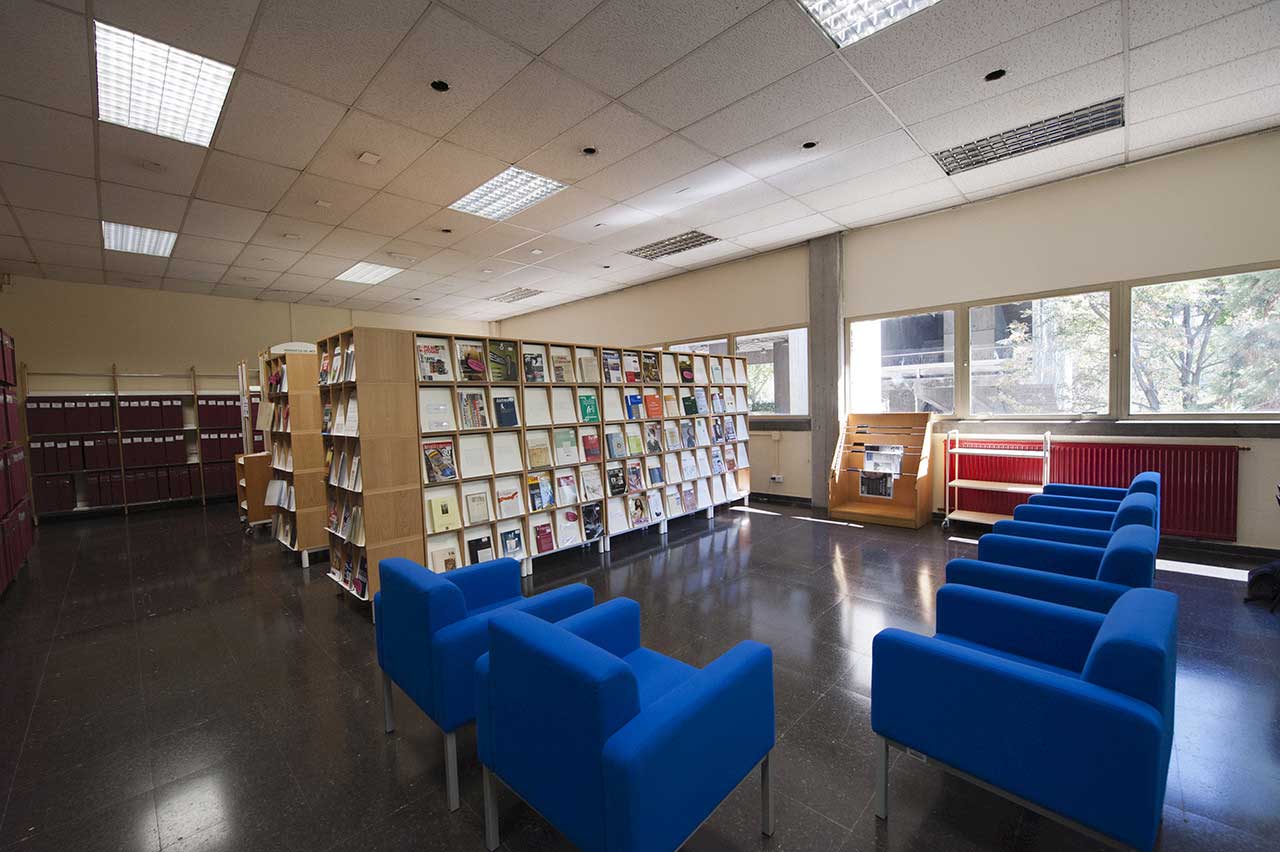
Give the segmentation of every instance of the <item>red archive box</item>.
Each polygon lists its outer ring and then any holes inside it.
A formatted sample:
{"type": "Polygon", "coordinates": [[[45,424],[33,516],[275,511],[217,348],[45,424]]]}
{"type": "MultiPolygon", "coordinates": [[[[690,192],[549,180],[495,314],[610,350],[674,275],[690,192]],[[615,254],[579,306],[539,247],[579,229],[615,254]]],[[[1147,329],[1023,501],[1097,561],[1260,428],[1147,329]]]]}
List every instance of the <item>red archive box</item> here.
{"type": "Polygon", "coordinates": [[[17,502],[16,497],[11,494],[9,468],[9,450],[0,450],[0,515],[6,514],[13,504],[17,502]]]}
{"type": "Polygon", "coordinates": [[[192,480],[189,466],[167,468],[170,499],[189,498],[192,494],[192,480]]]}
{"type": "Polygon", "coordinates": [[[19,446],[11,448],[9,452],[8,471],[9,478],[8,485],[11,501],[15,503],[24,501],[28,496],[28,468],[27,453],[24,447],[19,446]]]}

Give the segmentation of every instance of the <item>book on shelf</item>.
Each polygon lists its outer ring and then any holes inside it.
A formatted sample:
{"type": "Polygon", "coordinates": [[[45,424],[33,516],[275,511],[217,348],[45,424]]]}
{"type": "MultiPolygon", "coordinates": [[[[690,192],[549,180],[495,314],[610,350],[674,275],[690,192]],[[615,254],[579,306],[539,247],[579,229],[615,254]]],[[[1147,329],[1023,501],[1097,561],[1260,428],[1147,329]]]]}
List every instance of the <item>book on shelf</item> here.
{"type": "Polygon", "coordinates": [[[518,479],[512,478],[496,480],[496,496],[499,518],[507,518],[514,517],[524,514],[524,505],[518,479]]]}
{"type": "Polygon", "coordinates": [[[713,502],[718,503],[723,503],[726,499],[726,495],[722,476],[714,476],[710,479],[711,487],[711,497],[713,502]]]}
{"type": "Polygon", "coordinates": [[[682,448],[682,441],[678,424],[669,421],[664,424],[664,432],[665,448],[669,451],[675,451],[682,448]]]}
{"type": "Polygon", "coordinates": [[[354,340],[347,347],[340,381],[349,382],[355,381],[357,377],[356,364],[356,352],[354,340]]]}
{"type": "Polygon", "coordinates": [[[578,393],[578,400],[580,419],[583,422],[590,423],[599,422],[600,418],[600,414],[598,400],[594,391],[580,391],[578,393]]]}
{"type": "Polygon", "coordinates": [[[658,453],[662,451],[662,430],[660,424],[656,422],[649,422],[644,425],[644,433],[645,451],[649,453],[658,453]]]}
{"type": "Polygon", "coordinates": [[[581,436],[581,447],[584,461],[591,462],[597,462],[601,460],[601,451],[598,434],[593,431],[589,432],[584,431],[581,436]]]}
{"type": "Polygon", "coordinates": [[[647,499],[643,493],[634,493],[626,496],[629,523],[633,528],[650,523],[650,519],[647,499]]]}
{"type": "Polygon", "coordinates": [[[694,420],[696,441],[698,446],[705,446],[711,443],[705,420],[701,418],[694,420]]]}
{"type": "Polygon", "coordinates": [[[579,475],[582,493],[580,498],[584,501],[597,500],[604,498],[603,485],[601,479],[599,467],[594,465],[585,465],[579,468],[579,475]]]}
{"type": "Polygon", "coordinates": [[[702,355],[695,355],[693,360],[694,372],[694,383],[704,385],[708,382],[707,365],[707,357],[702,355]]]}
{"type": "Polygon", "coordinates": [[[515,382],[519,380],[518,363],[515,341],[506,341],[490,340],[488,345],[489,351],[488,357],[490,381],[495,382],[515,382]]]}
{"type": "Polygon", "coordinates": [[[495,422],[498,428],[507,428],[519,426],[519,418],[516,397],[507,393],[500,394],[495,389],[493,400],[495,422]]]}
{"type": "Polygon", "coordinates": [[[581,516],[584,541],[591,541],[600,537],[603,533],[602,505],[598,502],[581,505],[581,516]]]}
{"type": "Polygon", "coordinates": [[[593,355],[580,355],[578,358],[578,375],[580,383],[589,384],[598,384],[600,380],[599,360],[593,355]]]}
{"type": "Polygon", "coordinates": [[[457,353],[459,381],[487,381],[486,360],[483,344],[479,341],[455,340],[457,353]]]}
{"type": "Polygon", "coordinates": [[[713,384],[718,384],[723,381],[723,377],[720,359],[716,358],[712,358],[710,364],[710,379],[713,384]]]}
{"type": "Polygon", "coordinates": [[[318,374],[319,384],[323,384],[327,383],[330,366],[330,355],[326,350],[322,355],[320,361],[318,374]]]}
{"type": "Polygon", "coordinates": [[[711,475],[711,469],[707,454],[705,449],[699,448],[694,451],[698,473],[699,477],[707,477],[711,475]]]}
{"type": "Polygon", "coordinates": [[[420,423],[424,432],[454,431],[456,427],[451,390],[445,387],[437,388],[420,388],[418,398],[420,423]]]}
{"type": "Polygon", "coordinates": [[[490,521],[488,491],[473,491],[464,494],[467,513],[468,525],[474,525],[490,521]]]}
{"type": "Polygon", "coordinates": [[[620,392],[618,388],[605,388],[603,391],[603,412],[605,420],[610,421],[615,421],[625,419],[625,415],[620,392]]]}
{"type": "Polygon", "coordinates": [[[620,431],[606,431],[605,436],[608,458],[613,459],[621,459],[627,455],[625,439],[623,435],[620,431]]]}
{"type": "Polygon", "coordinates": [[[432,571],[438,573],[444,573],[458,568],[458,552],[456,544],[438,546],[429,550],[429,563],[432,571]]]}
{"type": "Polygon", "coordinates": [[[694,366],[693,355],[686,353],[678,353],[676,357],[676,363],[680,382],[686,384],[690,384],[694,382],[694,366]]]}
{"type": "Polygon", "coordinates": [[[664,483],[664,478],[663,469],[660,457],[654,456],[646,458],[646,468],[648,479],[650,486],[656,486],[664,483]]]}
{"type": "Polygon", "coordinates": [[[645,486],[644,480],[643,467],[640,460],[628,460],[625,467],[626,485],[627,491],[635,491],[642,490],[645,486]]]}
{"type": "Polygon", "coordinates": [[[666,505],[666,511],[668,516],[676,516],[684,513],[680,498],[679,488],[674,485],[667,485],[664,490],[664,501],[666,505]]]}
{"type": "Polygon", "coordinates": [[[710,395],[711,413],[724,413],[725,408],[723,398],[721,394],[718,390],[713,390],[710,395]]]}
{"type": "Polygon", "coordinates": [[[681,401],[684,415],[693,415],[698,413],[697,398],[691,394],[681,396],[681,401]]]}
{"type": "Polygon", "coordinates": [[[524,466],[521,454],[520,441],[520,433],[513,432],[496,432],[492,434],[493,466],[495,471],[499,473],[507,473],[521,470],[524,466]]]}
{"type": "Polygon", "coordinates": [[[452,493],[428,499],[432,533],[438,533],[459,529],[462,525],[459,515],[456,497],[452,493]]]}
{"type": "Polygon", "coordinates": [[[645,409],[641,393],[628,393],[625,398],[625,409],[628,420],[637,420],[644,419],[645,415],[645,409]]]}
{"type": "Polygon", "coordinates": [[[555,549],[555,542],[550,521],[542,521],[534,524],[534,537],[536,550],[538,554],[549,552],[555,549]]]}
{"type": "Polygon", "coordinates": [[[705,388],[697,387],[694,390],[694,395],[696,407],[696,413],[701,414],[710,414],[705,388]]]}
{"type": "Polygon", "coordinates": [[[737,484],[735,474],[729,473],[724,478],[724,486],[726,499],[730,500],[734,500],[742,496],[737,484]]]}
{"type": "Polygon", "coordinates": [[[737,457],[734,445],[726,445],[723,452],[724,461],[724,465],[727,471],[732,472],[737,470],[737,457]]]}
{"type": "Polygon", "coordinates": [[[462,429],[485,429],[490,428],[488,415],[486,393],[482,390],[459,389],[457,393],[460,424],[462,429]]]}
{"type": "Polygon", "coordinates": [[[332,424],[333,416],[333,407],[331,403],[325,403],[323,407],[322,416],[322,433],[328,433],[332,424]]]}
{"type": "Polygon", "coordinates": [[[527,474],[526,481],[530,512],[556,506],[555,495],[552,483],[551,474],[545,471],[535,471],[527,474]]]}
{"type": "Polygon", "coordinates": [[[553,456],[548,434],[541,432],[526,432],[525,436],[528,460],[529,468],[551,467],[553,456]]]}
{"type": "Polygon", "coordinates": [[[560,547],[565,547],[583,542],[579,524],[580,518],[579,513],[575,507],[559,509],[555,514],[557,539],[560,547]]]}
{"type": "Polygon", "coordinates": [[[663,395],[663,410],[664,416],[671,417],[679,416],[681,413],[680,405],[676,394],[673,389],[664,388],[663,395]]]}
{"type": "Polygon", "coordinates": [[[518,526],[500,531],[499,536],[501,555],[509,558],[522,559],[524,554],[523,534],[518,526]]]}
{"type": "Polygon", "coordinates": [[[525,380],[528,383],[546,383],[545,363],[543,354],[539,352],[525,352],[523,356],[525,380]]]}
{"type": "Polygon", "coordinates": [[[576,429],[555,429],[553,434],[554,448],[554,455],[556,464],[575,464],[579,462],[576,429]]]}
{"type": "Polygon", "coordinates": [[[606,508],[608,528],[611,533],[623,531],[629,528],[625,500],[621,497],[613,497],[607,501],[606,508]]]}
{"type": "Polygon", "coordinates": [[[572,388],[555,387],[551,390],[552,402],[552,419],[555,424],[578,422],[574,401],[574,392],[572,388]]]}
{"type": "Polygon", "coordinates": [[[494,552],[490,535],[485,534],[467,539],[467,544],[469,560],[469,564],[477,564],[494,559],[494,552]]]}
{"type": "Polygon", "coordinates": [[[690,450],[685,450],[680,453],[680,462],[682,478],[687,481],[696,479],[699,475],[698,468],[693,452],[690,450]]]}
{"type": "Polygon", "coordinates": [[[550,355],[552,382],[563,384],[573,384],[575,380],[572,358],[567,352],[561,353],[554,352],[550,355]]]}
{"type": "Polygon", "coordinates": [[[527,387],[523,389],[525,421],[525,426],[542,426],[550,424],[552,420],[548,401],[547,390],[543,388],[531,388],[527,387]]]}
{"type": "Polygon", "coordinates": [[[637,353],[629,352],[625,352],[622,357],[624,381],[629,384],[635,384],[641,382],[640,359],[637,353]]]}
{"type": "Polygon", "coordinates": [[[682,444],[684,448],[691,449],[697,446],[697,442],[696,431],[692,420],[683,420],[679,422],[682,444]]]}
{"type": "Polygon", "coordinates": [[[662,380],[659,358],[659,353],[650,351],[641,352],[641,369],[642,381],[647,382],[660,383],[662,380]]]}
{"type": "Polygon", "coordinates": [[[627,489],[626,476],[625,472],[621,466],[609,467],[606,471],[609,495],[612,496],[618,496],[626,493],[627,489]]]}
{"type": "Polygon", "coordinates": [[[711,435],[713,443],[724,443],[725,439],[725,435],[722,419],[714,416],[711,420],[711,435]]]}
{"type": "Polygon", "coordinates": [[[712,446],[710,450],[710,466],[712,474],[723,474],[726,469],[722,453],[720,447],[716,446],[712,446]]]}
{"type": "Polygon", "coordinates": [[[603,361],[604,379],[605,383],[614,384],[619,384],[623,382],[623,372],[620,352],[612,350],[606,350],[602,352],[603,361]]]}
{"type": "Polygon", "coordinates": [[[691,482],[685,482],[681,489],[681,503],[685,513],[696,511],[698,505],[695,488],[695,485],[691,482]]]}
{"type": "Polygon", "coordinates": [[[458,475],[454,454],[454,446],[452,440],[427,440],[422,442],[422,449],[426,473],[428,482],[438,482],[454,480],[458,475]]]}
{"type": "Polygon", "coordinates": [[[627,424],[625,430],[627,449],[629,455],[638,455],[644,452],[644,446],[643,437],[639,425],[635,424],[627,424]]]}
{"type": "Polygon", "coordinates": [[[749,467],[749,463],[747,453],[747,446],[744,442],[737,444],[737,463],[740,468],[745,468],[749,467]]]}
{"type": "Polygon", "coordinates": [[[334,350],[332,357],[329,373],[327,379],[327,384],[338,384],[341,380],[343,353],[342,349],[339,348],[334,350]]]}
{"type": "Polygon", "coordinates": [[[577,478],[572,470],[556,470],[556,503],[562,506],[579,502],[577,478]]]}
{"type": "Polygon", "coordinates": [[[678,455],[674,453],[669,453],[664,455],[663,459],[665,478],[667,482],[674,483],[680,482],[681,474],[678,455]]]}
{"type": "Polygon", "coordinates": [[[646,494],[650,518],[654,521],[661,521],[665,516],[662,503],[662,495],[660,491],[656,490],[650,490],[646,494]]]}
{"type": "Polygon", "coordinates": [[[663,417],[663,410],[662,401],[656,390],[649,389],[644,392],[643,397],[645,417],[651,419],[657,419],[663,417]]]}
{"type": "Polygon", "coordinates": [[[725,440],[729,442],[736,441],[737,437],[736,429],[733,417],[725,417],[723,420],[723,428],[725,440]]]}

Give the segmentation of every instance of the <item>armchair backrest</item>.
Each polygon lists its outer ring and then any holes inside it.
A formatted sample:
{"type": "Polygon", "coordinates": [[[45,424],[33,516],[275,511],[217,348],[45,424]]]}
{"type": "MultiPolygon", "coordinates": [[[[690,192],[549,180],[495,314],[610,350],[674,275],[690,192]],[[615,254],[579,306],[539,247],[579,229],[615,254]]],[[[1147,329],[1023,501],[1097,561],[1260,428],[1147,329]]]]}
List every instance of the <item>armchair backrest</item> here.
{"type": "Polygon", "coordinates": [[[606,828],[603,747],[611,736],[639,713],[638,684],[627,662],[563,628],[521,612],[507,612],[490,619],[489,683],[490,723],[492,731],[492,769],[538,811],[582,848],[602,848],[606,828]]]}
{"type": "Polygon", "coordinates": [[[1132,493],[1124,497],[1116,511],[1111,527],[1113,532],[1125,526],[1133,524],[1142,524],[1158,530],[1158,503],[1156,497],[1148,493],[1132,493]]]}
{"type": "Polygon", "coordinates": [[[429,716],[437,713],[431,684],[434,667],[431,637],[439,630],[467,617],[468,611],[462,592],[458,587],[424,566],[405,558],[382,559],[379,564],[381,587],[375,598],[377,654],[380,666],[429,716]]]}
{"type": "Polygon", "coordinates": [[[1113,533],[1100,562],[1097,580],[1138,588],[1152,586],[1153,582],[1158,544],[1158,534],[1154,528],[1145,524],[1131,524],[1120,528],[1113,533]]]}
{"type": "Polygon", "coordinates": [[[1163,715],[1168,735],[1172,732],[1176,667],[1177,596],[1163,590],[1136,588],[1122,594],[1102,622],[1080,676],[1083,680],[1146,702],[1163,715]]]}
{"type": "Polygon", "coordinates": [[[1128,489],[1128,494],[1147,493],[1159,498],[1161,493],[1161,473],[1153,471],[1147,471],[1138,474],[1134,477],[1128,489]]]}

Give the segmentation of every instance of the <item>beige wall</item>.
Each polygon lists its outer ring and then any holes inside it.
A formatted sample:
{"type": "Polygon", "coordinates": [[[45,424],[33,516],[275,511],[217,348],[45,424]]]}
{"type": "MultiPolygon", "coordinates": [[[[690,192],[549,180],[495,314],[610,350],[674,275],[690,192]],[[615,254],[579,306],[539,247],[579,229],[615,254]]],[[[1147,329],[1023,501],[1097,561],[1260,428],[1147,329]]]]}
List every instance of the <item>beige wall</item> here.
{"type": "Polygon", "coordinates": [[[807,499],[811,499],[810,462],[811,433],[807,431],[770,431],[765,427],[751,428],[748,448],[751,465],[751,491],[756,494],[772,494],[807,499]],[[781,483],[772,482],[770,476],[780,474],[784,477],[781,483]]]}
{"type": "MultiPolygon", "coordinates": [[[[200,373],[233,374],[240,359],[255,363],[257,353],[271,344],[296,340],[312,342],[341,329],[357,325],[416,328],[478,334],[487,334],[488,323],[400,316],[322,307],[242,300],[171,292],[60,282],[15,276],[14,284],[0,293],[0,325],[16,337],[19,357],[34,372],[109,372],[113,363],[126,372],[179,372],[194,366],[200,373]]],[[[32,376],[32,390],[70,388],[93,389],[71,378],[59,381],[32,376]]]]}
{"type": "Polygon", "coordinates": [[[1280,261],[1280,132],[1269,132],[1096,173],[904,221],[849,232],[845,246],[845,316],[863,316],[1057,289],[1171,276],[1280,261]]]}

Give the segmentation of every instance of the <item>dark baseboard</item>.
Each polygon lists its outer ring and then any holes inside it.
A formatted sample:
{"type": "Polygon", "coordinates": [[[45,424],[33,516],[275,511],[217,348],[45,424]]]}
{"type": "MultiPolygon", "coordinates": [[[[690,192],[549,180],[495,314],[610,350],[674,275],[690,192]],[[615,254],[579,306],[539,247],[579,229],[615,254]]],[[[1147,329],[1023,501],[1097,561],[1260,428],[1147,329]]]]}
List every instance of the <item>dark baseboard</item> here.
{"type": "Polygon", "coordinates": [[[812,506],[811,499],[801,497],[752,491],[750,495],[750,499],[751,503],[760,502],[794,506],[807,507],[812,506]]]}

